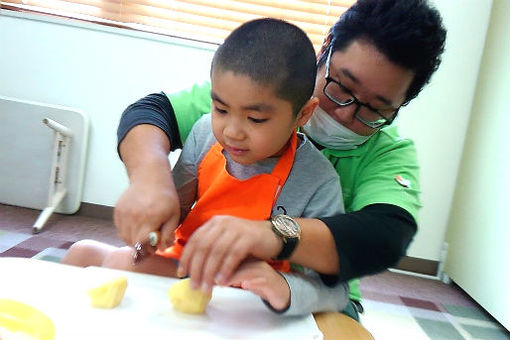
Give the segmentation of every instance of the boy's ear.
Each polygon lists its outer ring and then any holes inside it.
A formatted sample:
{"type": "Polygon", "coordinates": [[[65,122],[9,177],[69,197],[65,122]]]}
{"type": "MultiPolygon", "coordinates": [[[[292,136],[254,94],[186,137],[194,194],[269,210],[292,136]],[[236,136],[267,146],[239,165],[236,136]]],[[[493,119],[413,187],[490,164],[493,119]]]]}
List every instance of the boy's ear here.
{"type": "Polygon", "coordinates": [[[306,124],[311,117],[314,111],[318,105],[319,104],[319,100],[317,97],[313,97],[307,101],[299,113],[297,117],[297,126],[302,126],[306,124]]]}

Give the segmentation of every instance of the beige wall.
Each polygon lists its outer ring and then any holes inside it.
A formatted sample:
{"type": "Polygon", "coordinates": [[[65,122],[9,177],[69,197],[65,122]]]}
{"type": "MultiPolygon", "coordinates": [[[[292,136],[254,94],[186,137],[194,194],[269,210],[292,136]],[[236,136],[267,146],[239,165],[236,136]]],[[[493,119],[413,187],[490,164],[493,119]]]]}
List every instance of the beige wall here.
{"type": "Polygon", "coordinates": [[[510,38],[510,0],[494,0],[491,20],[472,111],[472,117],[470,122],[454,197],[446,240],[449,244],[449,251],[446,266],[446,273],[510,330],[510,264],[510,220],[509,216],[510,204],[510,38]]]}
{"type": "Polygon", "coordinates": [[[423,207],[420,212],[419,230],[408,252],[409,256],[434,260],[438,260],[446,229],[464,142],[470,117],[473,98],[490,15],[492,0],[435,0],[434,2],[441,13],[448,32],[446,46],[441,66],[433,77],[431,82],[415,100],[401,112],[398,122],[402,134],[413,139],[416,144],[420,166],[422,192],[421,196],[423,207]]]}

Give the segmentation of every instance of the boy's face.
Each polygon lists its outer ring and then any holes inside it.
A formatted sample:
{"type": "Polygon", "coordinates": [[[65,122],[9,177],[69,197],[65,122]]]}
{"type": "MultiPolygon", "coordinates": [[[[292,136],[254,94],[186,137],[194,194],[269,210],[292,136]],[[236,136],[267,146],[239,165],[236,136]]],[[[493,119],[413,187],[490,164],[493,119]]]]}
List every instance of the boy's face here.
{"type": "Polygon", "coordinates": [[[258,84],[252,81],[250,77],[229,71],[217,70],[213,69],[211,80],[212,114],[212,125],[214,136],[224,149],[231,156],[233,160],[241,164],[251,164],[266,158],[282,154],[293,131],[301,121],[293,113],[291,103],[276,96],[272,87],[258,84]]]}

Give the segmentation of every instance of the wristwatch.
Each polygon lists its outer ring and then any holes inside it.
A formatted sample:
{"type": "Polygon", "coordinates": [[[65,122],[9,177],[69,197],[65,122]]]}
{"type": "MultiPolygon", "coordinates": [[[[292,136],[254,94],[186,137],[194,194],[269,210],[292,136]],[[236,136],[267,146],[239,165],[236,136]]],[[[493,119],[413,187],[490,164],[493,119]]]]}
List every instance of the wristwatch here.
{"type": "Polygon", "coordinates": [[[295,249],[300,239],[301,229],[298,223],[294,219],[287,215],[279,214],[270,218],[271,223],[273,232],[280,238],[281,238],[283,243],[282,248],[280,252],[273,260],[281,260],[288,259],[291,255],[295,249]]]}

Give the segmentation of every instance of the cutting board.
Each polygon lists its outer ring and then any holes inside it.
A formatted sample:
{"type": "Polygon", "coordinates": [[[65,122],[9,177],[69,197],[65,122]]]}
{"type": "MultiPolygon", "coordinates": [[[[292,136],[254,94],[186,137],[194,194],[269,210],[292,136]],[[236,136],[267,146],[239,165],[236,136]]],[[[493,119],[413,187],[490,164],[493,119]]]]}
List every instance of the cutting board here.
{"type": "Polygon", "coordinates": [[[53,321],[56,331],[55,340],[90,339],[180,339],[262,339],[266,340],[305,339],[321,340],[323,336],[311,315],[300,317],[285,317],[269,311],[259,298],[250,292],[239,289],[215,286],[212,299],[204,315],[190,315],[181,313],[173,309],[167,296],[168,289],[177,279],[114,270],[96,267],[81,268],[44,261],[21,258],[0,258],[0,298],[9,298],[31,305],[46,314],[53,321]],[[124,274],[128,279],[128,286],[121,304],[113,309],[98,309],[90,306],[86,289],[96,281],[124,274]]]}

